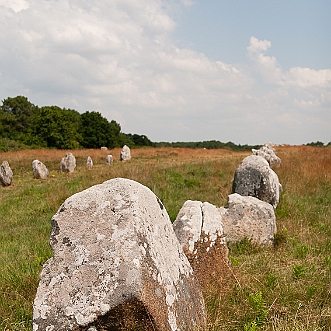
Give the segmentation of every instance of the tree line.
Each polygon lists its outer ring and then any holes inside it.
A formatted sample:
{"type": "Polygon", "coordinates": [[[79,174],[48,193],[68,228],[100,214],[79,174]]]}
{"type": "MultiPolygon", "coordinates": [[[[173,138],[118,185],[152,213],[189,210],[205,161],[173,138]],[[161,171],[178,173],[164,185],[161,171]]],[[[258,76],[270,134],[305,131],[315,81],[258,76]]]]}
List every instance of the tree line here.
{"type": "Polygon", "coordinates": [[[98,112],[92,111],[87,111],[81,114],[73,109],[61,108],[57,106],[47,106],[39,107],[30,102],[25,96],[18,96],[13,98],[8,98],[3,101],[0,110],[0,150],[5,151],[10,149],[39,148],[73,149],[84,148],[99,148],[103,146],[110,148],[121,147],[126,144],[130,147],[139,146],[152,146],[153,144],[145,135],[131,134],[126,134],[121,131],[121,125],[114,120],[109,121],[98,112]]]}
{"type": "MultiPolygon", "coordinates": [[[[195,148],[218,149],[228,149],[236,151],[250,150],[253,148],[258,149],[262,145],[237,145],[230,141],[225,143],[216,140],[212,140],[199,142],[153,142],[145,135],[141,135],[121,132],[121,125],[114,120],[109,121],[98,112],[94,111],[87,111],[81,114],[77,111],[73,109],[61,108],[57,106],[47,106],[39,107],[30,102],[26,96],[17,96],[12,98],[9,97],[2,101],[0,108],[0,151],[4,151],[31,148],[47,148],[68,149],[91,148],[99,148],[103,146],[110,148],[121,147],[126,144],[131,148],[138,146],[195,148]]],[[[318,141],[306,144],[312,146],[325,146],[322,142],[318,141]]],[[[326,145],[331,146],[331,142],[326,145]]]]}

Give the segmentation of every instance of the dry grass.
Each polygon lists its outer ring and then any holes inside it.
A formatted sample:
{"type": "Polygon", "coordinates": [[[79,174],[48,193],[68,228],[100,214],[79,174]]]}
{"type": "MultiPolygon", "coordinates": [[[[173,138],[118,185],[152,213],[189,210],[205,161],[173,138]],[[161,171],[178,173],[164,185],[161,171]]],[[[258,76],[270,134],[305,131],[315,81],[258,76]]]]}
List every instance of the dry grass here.
{"type": "MultiPolygon", "coordinates": [[[[0,330],[31,330],[31,317],[32,305],[42,264],[51,254],[48,243],[51,217],[67,197],[86,188],[114,177],[123,177],[135,180],[149,187],[163,202],[173,221],[186,199],[207,201],[218,206],[225,205],[231,189],[233,174],[240,161],[249,153],[241,153],[224,150],[217,150],[169,148],[144,148],[131,150],[133,160],[126,162],[119,162],[120,149],[108,150],[79,150],[71,151],[77,158],[77,170],[72,174],[59,173],[59,162],[67,151],[51,150],[34,150],[0,153],[0,161],[7,160],[14,173],[13,185],[0,189],[0,293],[0,330]],[[48,168],[51,174],[47,180],[37,180],[33,178],[31,164],[34,159],[40,159],[48,168]],[[92,170],[84,169],[87,156],[91,156],[95,164],[92,170]],[[114,158],[114,166],[105,166],[105,157],[111,153],[114,158]]],[[[276,170],[284,189],[276,214],[278,231],[273,249],[260,250],[246,241],[230,247],[232,269],[227,276],[210,284],[203,290],[208,311],[209,330],[235,330],[324,331],[331,330],[331,152],[331,148],[282,146],[277,148],[277,154],[282,160],[282,167],[276,170]]]]}

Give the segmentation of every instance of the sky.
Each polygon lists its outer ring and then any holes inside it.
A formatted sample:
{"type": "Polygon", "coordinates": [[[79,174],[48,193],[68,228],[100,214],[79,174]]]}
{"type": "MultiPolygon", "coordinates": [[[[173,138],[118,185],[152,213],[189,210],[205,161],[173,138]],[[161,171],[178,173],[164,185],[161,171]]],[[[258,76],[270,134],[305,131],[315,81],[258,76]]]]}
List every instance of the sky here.
{"type": "Polygon", "coordinates": [[[146,135],[151,141],[194,141],[215,140],[253,145],[266,143],[298,145],[319,141],[327,143],[331,140],[331,1],[325,0],[138,0],[0,0],[0,100],[21,95],[26,96],[34,105],[43,106],[57,105],[62,108],[74,109],[80,112],[97,111],[109,120],[116,120],[121,126],[122,132],[146,135]]]}

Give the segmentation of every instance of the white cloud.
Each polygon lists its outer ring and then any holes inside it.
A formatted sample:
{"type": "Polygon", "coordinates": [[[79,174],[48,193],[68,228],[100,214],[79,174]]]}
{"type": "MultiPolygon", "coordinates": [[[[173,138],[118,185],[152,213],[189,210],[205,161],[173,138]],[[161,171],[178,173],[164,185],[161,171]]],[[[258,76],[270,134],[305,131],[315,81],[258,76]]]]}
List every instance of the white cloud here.
{"type": "Polygon", "coordinates": [[[17,13],[25,9],[29,8],[29,4],[28,1],[24,0],[2,0],[2,2],[0,5],[1,6],[12,9],[15,13],[17,13]]]}
{"type": "Polygon", "coordinates": [[[181,0],[181,2],[182,2],[184,6],[188,7],[194,5],[194,1],[192,0],[181,0]]]}
{"type": "MultiPolygon", "coordinates": [[[[305,127],[306,120],[304,111],[312,112],[313,108],[325,114],[323,109],[330,106],[330,70],[315,70],[297,67],[284,71],[275,58],[264,54],[271,48],[271,42],[252,37],[247,49],[251,63],[250,67],[209,60],[204,54],[188,49],[176,47],[172,37],[176,24],[170,13],[178,9],[174,0],[47,0],[17,0],[0,3],[0,87],[2,100],[9,96],[24,95],[39,106],[54,104],[83,112],[87,110],[99,111],[108,118],[118,120],[124,132],[145,134],[153,140],[195,140],[218,139],[224,141],[230,140],[242,143],[261,143],[272,140],[277,143],[285,143],[286,133],[279,139],[280,129],[290,131],[290,123],[305,127]]],[[[185,6],[194,4],[189,0],[176,0],[185,6]]],[[[331,127],[324,123],[325,132],[331,127]]]]}
{"type": "Polygon", "coordinates": [[[265,51],[271,47],[271,42],[267,40],[259,40],[255,37],[253,35],[250,39],[250,44],[247,48],[248,51],[252,53],[265,51]]]}
{"type": "Polygon", "coordinates": [[[250,44],[247,48],[249,57],[255,65],[257,70],[262,74],[267,81],[277,84],[282,85],[292,86],[300,88],[305,88],[315,86],[322,87],[330,87],[331,83],[331,69],[315,70],[308,68],[295,67],[291,68],[287,71],[284,71],[278,63],[275,57],[266,56],[264,53],[271,47],[271,42],[266,40],[261,41],[254,37],[250,37],[250,44]]]}

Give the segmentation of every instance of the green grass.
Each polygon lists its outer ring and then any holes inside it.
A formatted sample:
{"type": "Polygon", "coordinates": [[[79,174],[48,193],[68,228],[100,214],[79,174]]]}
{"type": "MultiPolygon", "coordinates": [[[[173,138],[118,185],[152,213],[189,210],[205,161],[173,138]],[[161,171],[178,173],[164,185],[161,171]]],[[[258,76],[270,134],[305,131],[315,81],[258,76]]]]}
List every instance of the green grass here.
{"type": "MultiPolygon", "coordinates": [[[[278,231],[273,248],[262,249],[251,244],[248,239],[230,246],[231,271],[223,284],[217,281],[203,290],[208,314],[208,330],[278,331],[331,331],[331,150],[327,148],[283,148],[278,153],[283,162],[282,167],[276,170],[284,189],[276,214],[278,231]]],[[[32,306],[42,265],[52,255],[48,241],[51,227],[50,220],[65,199],[75,193],[114,177],[123,177],[135,180],[150,188],[162,201],[173,221],[186,199],[207,201],[218,206],[225,206],[231,189],[233,174],[243,155],[209,158],[181,158],[178,154],[164,149],[156,156],[144,156],[125,163],[116,162],[110,167],[103,164],[103,156],[93,158],[95,165],[91,172],[85,169],[85,157],[77,157],[78,167],[74,174],[61,174],[58,170],[58,161],[55,156],[46,163],[51,172],[48,180],[37,180],[32,177],[31,160],[22,158],[9,160],[14,173],[14,181],[12,186],[0,189],[0,331],[16,330],[21,331],[32,330],[32,306]]],[[[11,156],[6,154],[2,158],[11,156]]]]}

